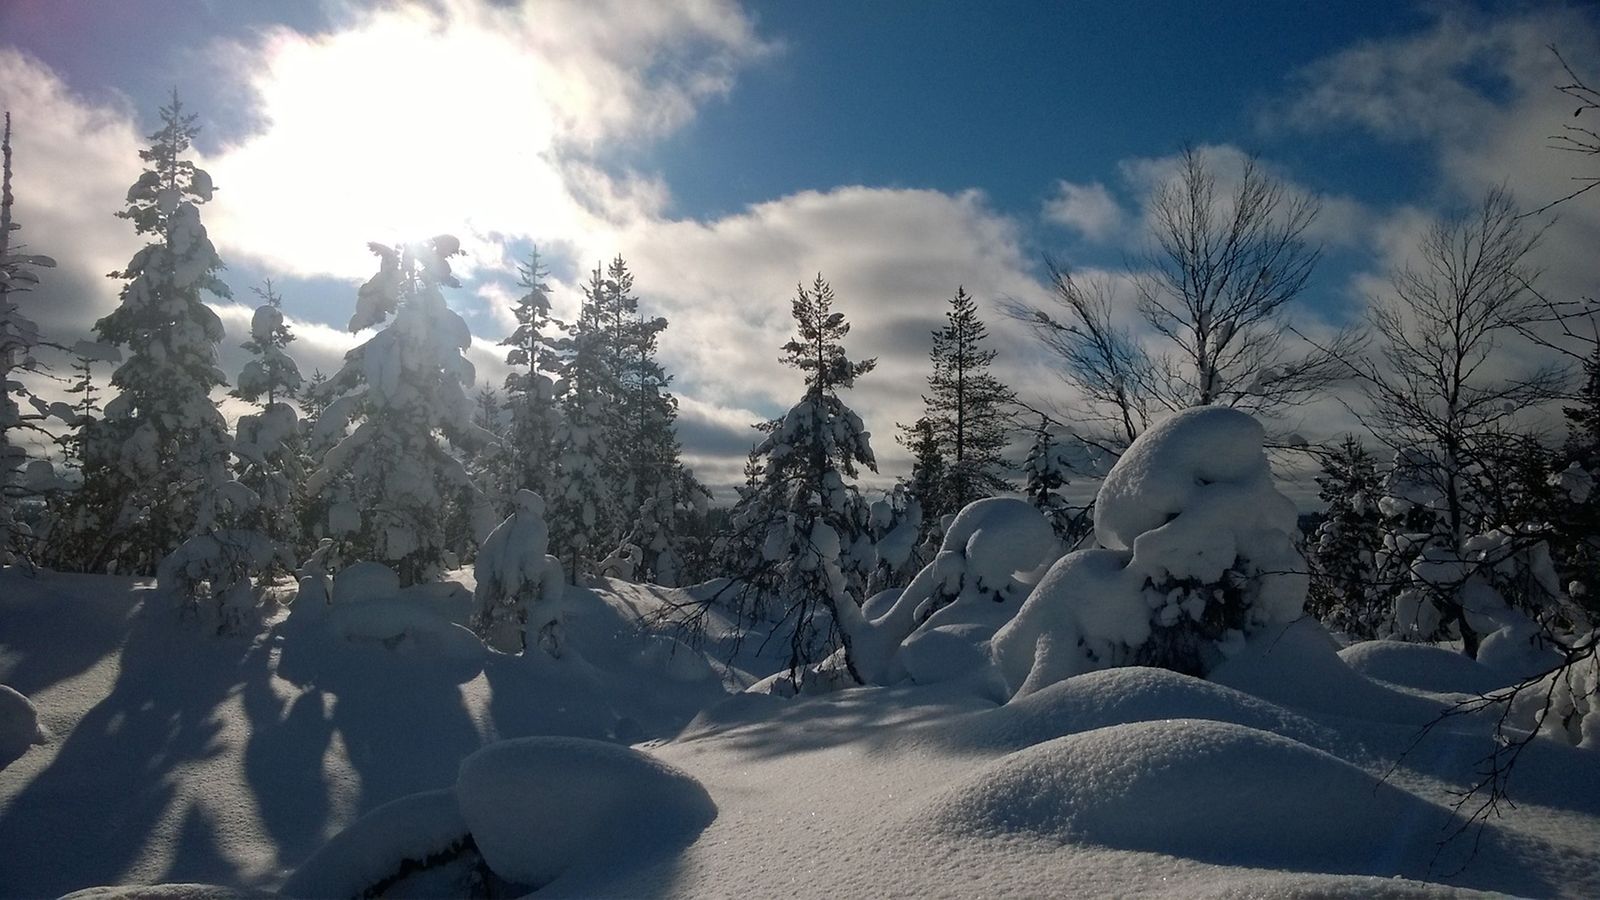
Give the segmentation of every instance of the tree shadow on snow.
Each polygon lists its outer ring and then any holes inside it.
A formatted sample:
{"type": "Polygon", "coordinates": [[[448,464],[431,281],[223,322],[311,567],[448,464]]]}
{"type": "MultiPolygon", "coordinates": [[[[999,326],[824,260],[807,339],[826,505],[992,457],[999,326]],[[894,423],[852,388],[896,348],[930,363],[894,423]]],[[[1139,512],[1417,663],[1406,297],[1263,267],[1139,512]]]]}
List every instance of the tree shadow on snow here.
{"type": "MultiPolygon", "coordinates": [[[[216,637],[164,607],[135,613],[120,656],[120,670],[111,692],[89,711],[61,743],[52,762],[15,796],[0,818],[0,883],[8,894],[24,896],[56,895],[83,887],[124,882],[154,840],[180,838],[153,834],[176,805],[191,806],[203,793],[214,796],[214,787],[187,783],[189,765],[222,753],[227,724],[217,712],[239,684],[267,679],[266,645],[247,637],[216,637]]],[[[239,875],[235,865],[214,852],[184,846],[177,847],[185,876],[232,883],[239,875]]],[[[140,878],[156,877],[156,872],[137,874],[140,878]]],[[[183,839],[193,836],[185,825],[183,839]]]]}
{"type": "MultiPolygon", "coordinates": [[[[117,646],[128,630],[127,618],[133,609],[137,595],[130,591],[107,592],[106,585],[115,583],[104,577],[61,574],[45,570],[29,575],[11,567],[0,571],[0,637],[0,654],[15,660],[0,673],[0,681],[29,696],[88,670],[117,646]]],[[[125,581],[131,588],[133,578],[125,581]]]]}

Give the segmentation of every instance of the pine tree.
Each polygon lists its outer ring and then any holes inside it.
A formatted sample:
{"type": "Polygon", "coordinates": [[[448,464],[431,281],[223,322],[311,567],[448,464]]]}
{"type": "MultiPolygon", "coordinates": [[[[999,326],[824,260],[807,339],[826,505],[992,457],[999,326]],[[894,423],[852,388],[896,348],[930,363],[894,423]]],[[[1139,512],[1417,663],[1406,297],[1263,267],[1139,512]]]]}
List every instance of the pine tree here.
{"type": "Polygon", "coordinates": [[[38,327],[19,307],[20,295],[39,281],[32,269],[53,267],[56,263],[48,256],[13,252],[10,233],[21,226],[13,220],[11,117],[7,111],[0,143],[0,154],[3,158],[3,178],[0,182],[0,564],[31,558],[32,531],[17,520],[17,502],[37,492],[22,477],[28,454],[13,439],[22,431],[45,433],[39,423],[48,415],[48,407],[19,380],[22,373],[40,371],[34,352],[42,343],[38,327]],[[25,412],[17,401],[29,401],[31,409],[25,412]]]}
{"type": "Polygon", "coordinates": [[[1325,517],[1307,548],[1310,583],[1305,609],[1331,628],[1359,640],[1375,639],[1386,630],[1390,609],[1384,595],[1376,562],[1383,545],[1383,524],[1378,505],[1384,490],[1373,457],[1356,437],[1350,434],[1324,459],[1323,473],[1316,477],[1320,499],[1327,504],[1325,517]]]}
{"type": "Polygon", "coordinates": [[[277,544],[298,544],[300,521],[301,484],[304,477],[298,415],[290,402],[304,382],[297,365],[285,349],[294,338],[283,317],[281,299],[268,279],[264,287],[254,289],[263,302],[252,315],[251,336],[242,346],[253,355],[241,372],[233,396],[262,406],[261,412],[239,417],[234,448],[238,461],[238,480],[258,496],[258,507],[244,517],[243,526],[259,531],[277,544]]]}
{"type": "MultiPolygon", "coordinates": [[[[934,369],[928,378],[929,394],[924,395],[924,418],[930,425],[946,465],[937,513],[956,512],[970,503],[1010,488],[999,471],[1004,465],[1003,454],[1010,428],[1005,406],[1015,401],[1014,393],[988,372],[997,352],[981,346],[988,332],[977,314],[976,302],[959,287],[946,314],[947,324],[934,332],[930,357],[934,369]]],[[[905,429],[907,444],[917,441],[916,425],[905,429]]]]}
{"type": "Polygon", "coordinates": [[[227,382],[217,363],[217,346],[225,333],[220,319],[203,303],[203,292],[225,299],[231,295],[216,273],[223,267],[200,219],[199,207],[215,193],[210,176],[183,157],[198,129],[175,95],[160,112],[162,127],[150,136],[152,144],[139,154],[148,166],[128,192],[128,206],[116,215],[133,223],[136,233],[153,238],[115,277],[126,280],[119,307],[94,325],[97,335],[106,343],[127,348],[127,357],[110,378],[118,392],[88,439],[86,478],[109,479],[110,483],[85,485],[90,494],[118,498],[112,538],[95,559],[85,561],[92,569],[109,562],[121,570],[152,573],[158,561],[186,539],[218,524],[230,443],[225,422],[209,393],[227,382]]]}
{"type": "Polygon", "coordinates": [[[819,273],[809,291],[801,284],[791,308],[799,334],[783,346],[783,363],[805,374],[805,395],[786,414],[762,426],[768,434],[754,452],[763,459],[759,485],[735,513],[733,528],[752,537],[736,543],[747,547],[759,542],[760,557],[740,561],[746,611],[759,607],[760,597],[781,603],[790,632],[789,670],[792,682],[801,668],[824,658],[844,641],[846,666],[855,677],[845,631],[837,624],[842,616],[859,620],[859,585],[853,597],[846,576],[846,552],[857,539],[863,501],[851,483],[861,466],[877,471],[868,435],[859,416],[842,401],[838,391],[854,386],[856,378],[872,370],[876,360],[850,361],[841,343],[850,328],[842,313],[833,312],[834,292],[819,273]]]}
{"type": "Polygon", "coordinates": [[[512,479],[514,487],[531,490],[543,497],[552,496],[557,458],[556,440],[562,426],[559,396],[564,385],[557,384],[564,356],[570,349],[566,325],[552,317],[548,285],[535,248],[526,264],[519,267],[519,283],[526,291],[513,309],[518,325],[501,344],[509,348],[505,362],[515,370],[505,378],[506,407],[511,419],[508,445],[512,450],[512,479]]]}
{"type": "MultiPolygon", "coordinates": [[[[473,491],[470,477],[450,447],[474,447],[494,440],[473,425],[465,388],[474,380],[474,370],[463,354],[471,340],[466,323],[447,306],[440,288],[460,286],[450,271],[449,258],[460,252],[458,240],[446,234],[425,242],[399,247],[368,244],[380,260],[380,270],[359,291],[351,332],[388,322],[375,336],[346,354],[346,365],[327,383],[326,390],[333,397],[318,422],[317,437],[325,441],[342,434],[352,420],[359,425],[327,450],[307,486],[312,495],[333,490],[326,523],[338,546],[337,559],[381,561],[397,569],[402,584],[415,584],[437,576],[447,558],[441,518],[446,491],[473,491]]],[[[486,535],[493,523],[488,508],[475,508],[474,529],[486,535]]]]}

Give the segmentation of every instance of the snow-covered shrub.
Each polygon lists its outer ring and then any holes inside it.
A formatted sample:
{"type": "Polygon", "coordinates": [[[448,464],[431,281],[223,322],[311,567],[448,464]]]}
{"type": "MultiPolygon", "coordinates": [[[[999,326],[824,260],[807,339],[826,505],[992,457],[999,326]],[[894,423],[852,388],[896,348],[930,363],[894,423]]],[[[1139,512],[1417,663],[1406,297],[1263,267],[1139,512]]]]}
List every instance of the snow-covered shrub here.
{"type": "Polygon", "coordinates": [[[1383,490],[1373,457],[1354,436],[1349,436],[1324,459],[1323,472],[1316,477],[1319,498],[1327,504],[1325,517],[1307,546],[1307,563],[1311,581],[1305,609],[1330,628],[1358,640],[1371,639],[1387,632],[1393,606],[1379,583],[1377,556],[1384,543],[1378,504],[1383,490]]]}
{"type": "Polygon", "coordinates": [[[213,622],[219,633],[235,631],[246,626],[257,613],[266,586],[257,575],[273,567],[289,570],[295,565],[289,550],[258,531],[246,529],[215,529],[190,538],[162,560],[157,570],[158,591],[176,601],[183,612],[213,622]]]}
{"type": "Polygon", "coordinates": [[[561,562],[547,553],[550,533],[544,518],[544,502],[538,494],[524,488],[513,496],[513,513],[492,531],[479,550],[474,567],[476,582],[473,627],[491,647],[504,652],[519,652],[536,642],[552,656],[560,656],[559,620],[564,583],[561,562]]]}
{"type": "Polygon", "coordinates": [[[1013,498],[988,498],[969,504],[955,516],[935,557],[913,579],[889,608],[870,622],[864,620],[849,636],[858,671],[868,683],[892,683],[907,677],[925,683],[955,677],[986,659],[982,645],[1016,612],[1047,566],[1061,554],[1061,545],[1045,515],[1025,501],[1013,498]]]}
{"type": "Polygon", "coordinates": [[[1508,725],[1528,731],[1534,731],[1571,745],[1600,750],[1600,652],[1595,651],[1600,632],[1591,632],[1574,644],[1591,648],[1588,652],[1552,670],[1531,685],[1517,691],[1509,700],[1508,725]]]}
{"type": "Polygon", "coordinates": [[[1276,490],[1262,447],[1263,428],[1248,414],[1222,406],[1181,411],[1147,430],[1125,452],[1103,482],[1096,501],[1094,534],[1099,547],[1075,551],[1056,562],[1030,594],[1019,613],[993,638],[992,652],[1011,693],[1024,693],[1085,671],[1120,665],[1151,665],[1199,675],[1244,646],[1246,637],[1264,627],[1300,617],[1307,588],[1304,563],[1294,545],[1298,517],[1293,503],[1276,490]]]}

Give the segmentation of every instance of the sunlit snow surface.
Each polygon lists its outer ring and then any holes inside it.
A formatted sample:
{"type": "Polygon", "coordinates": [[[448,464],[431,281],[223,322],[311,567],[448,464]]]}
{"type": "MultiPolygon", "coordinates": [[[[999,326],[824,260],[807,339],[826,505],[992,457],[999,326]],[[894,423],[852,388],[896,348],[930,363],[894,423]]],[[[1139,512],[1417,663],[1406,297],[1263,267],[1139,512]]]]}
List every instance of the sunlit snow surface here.
{"type": "MultiPolygon", "coordinates": [[[[1519,761],[1511,788],[1518,807],[1490,823],[1463,871],[1472,833],[1433,856],[1452,798],[1490,747],[1487,721],[1453,721],[1393,765],[1452,687],[1480,688],[1492,675],[1425,648],[1335,647],[1309,623],[1263,637],[1204,681],[1153,669],[1089,672],[1000,705],[969,683],[858,689],[795,699],[730,693],[777,666],[747,641],[731,668],[720,661],[733,649],[714,621],[709,660],[660,635],[641,637],[637,621],[683,593],[622,584],[574,594],[564,658],[486,654],[480,662],[344,624],[326,644],[296,639],[284,620],[258,638],[220,638],[137,604],[152,593],[129,579],[0,572],[0,681],[30,699],[50,735],[0,772],[0,895],[51,896],[95,885],[191,881],[272,892],[332,838],[376,870],[476,826],[488,841],[522,829],[541,842],[509,851],[543,884],[539,896],[1231,896],[1422,895],[1472,889],[1538,896],[1600,897],[1600,755],[1539,739],[1519,761]],[[462,761],[491,741],[536,734],[598,740],[503,745],[462,772],[462,761]],[[345,827],[393,800],[400,802],[337,839],[345,827]],[[656,813],[628,815],[630,797],[656,813]]],[[[450,893],[467,876],[446,866],[401,886],[414,895],[450,893]]],[[[220,897],[221,892],[172,887],[168,897],[220,897]]]]}

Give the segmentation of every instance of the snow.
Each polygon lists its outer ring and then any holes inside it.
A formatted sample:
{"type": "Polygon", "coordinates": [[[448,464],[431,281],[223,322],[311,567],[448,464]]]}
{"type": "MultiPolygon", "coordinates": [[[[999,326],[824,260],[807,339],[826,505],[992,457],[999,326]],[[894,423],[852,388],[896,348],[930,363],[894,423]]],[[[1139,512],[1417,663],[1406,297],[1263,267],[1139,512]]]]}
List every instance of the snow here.
{"type": "Polygon", "coordinates": [[[396,873],[404,860],[420,860],[443,852],[464,840],[469,831],[459,810],[455,792],[448,788],[413,794],[377,807],[327,841],[286,880],[278,893],[286,897],[318,898],[360,896],[367,888],[396,873]]]}
{"type": "Polygon", "coordinates": [[[1494,747],[1491,719],[1465,716],[1418,738],[1418,726],[1461,696],[1467,670],[1424,648],[1360,644],[1344,653],[1312,622],[1263,628],[1205,679],[1140,665],[1100,670],[1054,681],[1004,703],[980,681],[953,679],[785,698],[738,691],[783,666],[782,648],[761,651],[759,631],[735,648],[732,625],[713,611],[702,650],[651,624],[663,609],[711,594],[715,584],[675,590],[609,581],[567,589],[566,655],[484,653],[471,665],[342,635],[340,608],[380,609],[370,627],[425,612],[444,624],[470,613],[468,572],[441,586],[399,589],[380,569],[350,567],[335,579],[334,603],[312,618],[269,616],[259,634],[219,637],[160,609],[136,612],[155,597],[147,580],[0,570],[0,680],[32,697],[53,738],[0,773],[0,896],[54,896],[96,884],[161,884],[143,894],[124,888],[101,896],[353,896],[393,877],[388,896],[461,896],[480,856],[493,870],[495,895],[616,896],[1455,896],[1472,889],[1528,896],[1600,897],[1594,850],[1600,841],[1600,755],[1555,734],[1534,740],[1519,761],[1511,788],[1517,804],[1487,826],[1471,861],[1472,831],[1435,852],[1456,794],[1472,784],[1475,762],[1494,747]]]}
{"type": "Polygon", "coordinates": [[[1354,644],[1339,651],[1340,658],[1353,669],[1366,677],[1391,684],[1425,691],[1481,694],[1506,686],[1511,680],[1457,651],[1433,645],[1399,641],[1368,641],[1354,644]]]}
{"type": "Polygon", "coordinates": [[[993,638],[991,651],[1009,692],[1022,695],[1064,678],[1109,666],[1152,663],[1203,673],[1242,649],[1248,636],[1301,616],[1306,590],[1305,565],[1293,543],[1298,521],[1293,503],[1276,490],[1264,452],[1262,428],[1250,415],[1225,407],[1203,407],[1175,413],[1140,435],[1106,476],[1096,500],[1094,535],[1099,546],[1075,551],[1056,561],[1038,582],[1019,611],[993,638]]]}
{"type": "Polygon", "coordinates": [[[461,813],[487,864],[503,879],[543,887],[575,867],[604,872],[687,843],[716,816],[716,807],[702,785],[689,776],[641,751],[592,740],[536,737],[494,743],[463,760],[455,791],[461,813]]]}
{"type": "Polygon", "coordinates": [[[1355,874],[1425,876],[1440,823],[1449,813],[1336,757],[1286,737],[1232,723],[1192,719],[1114,725],[1040,743],[1004,757],[929,804],[926,819],[932,830],[955,835],[1029,835],[1061,841],[1170,854],[1224,864],[1355,874]]]}
{"type": "Polygon", "coordinates": [[[0,683],[0,771],[36,744],[41,744],[48,740],[48,734],[40,724],[38,712],[29,699],[9,686],[0,683]]]}

